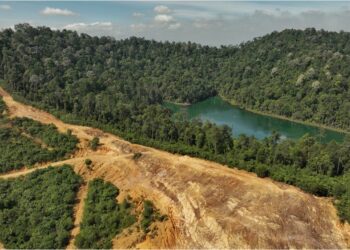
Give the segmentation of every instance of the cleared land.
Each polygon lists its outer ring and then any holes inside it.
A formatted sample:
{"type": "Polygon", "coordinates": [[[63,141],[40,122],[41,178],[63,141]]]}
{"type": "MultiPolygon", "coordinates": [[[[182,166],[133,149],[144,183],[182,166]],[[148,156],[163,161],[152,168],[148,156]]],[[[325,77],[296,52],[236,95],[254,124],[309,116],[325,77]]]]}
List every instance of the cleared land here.
{"type": "MultiPolygon", "coordinates": [[[[66,124],[47,113],[15,101],[1,88],[0,93],[8,106],[11,116],[26,117],[48,124],[53,123],[64,133],[69,128],[79,140],[78,150],[71,159],[51,164],[57,166],[66,163],[74,166],[74,171],[82,176],[85,182],[94,178],[101,178],[116,185],[121,191],[120,197],[128,193],[135,201],[145,199],[152,200],[161,213],[168,215],[169,220],[159,223],[157,233],[154,237],[144,236],[139,232],[125,233],[125,237],[117,236],[113,242],[117,248],[129,247],[156,248],[183,247],[252,248],[350,248],[350,226],[339,221],[336,211],[330,199],[320,198],[305,193],[294,187],[269,180],[258,178],[253,174],[223,166],[219,164],[190,157],[176,155],[127,142],[113,135],[93,128],[66,124]],[[96,152],[89,149],[88,142],[95,136],[99,136],[101,145],[96,152]],[[93,161],[91,169],[86,168],[84,161],[87,157],[93,161]],[[135,160],[133,155],[141,152],[141,157],[135,160]]],[[[25,169],[2,175],[0,178],[16,177],[34,171],[31,169],[25,169]]]]}

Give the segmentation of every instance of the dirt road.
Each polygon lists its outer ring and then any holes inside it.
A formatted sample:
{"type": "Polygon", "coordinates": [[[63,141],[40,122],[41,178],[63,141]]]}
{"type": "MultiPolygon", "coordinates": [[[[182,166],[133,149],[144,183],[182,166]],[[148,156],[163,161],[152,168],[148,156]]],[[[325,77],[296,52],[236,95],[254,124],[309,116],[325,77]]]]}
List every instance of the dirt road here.
{"type": "Polygon", "coordinates": [[[84,205],[84,200],[86,199],[87,195],[88,187],[87,189],[87,184],[84,183],[80,188],[77,195],[77,203],[74,210],[74,227],[71,233],[71,239],[66,249],[76,249],[75,244],[75,237],[79,234],[80,230],[80,223],[82,222],[84,205]]]}
{"type": "MultiPolygon", "coordinates": [[[[28,117],[46,124],[53,123],[62,131],[69,129],[80,139],[79,149],[72,159],[52,164],[57,166],[63,163],[72,164],[76,173],[81,174],[86,181],[98,177],[113,183],[123,192],[128,193],[134,199],[142,197],[152,200],[162,213],[168,214],[169,218],[161,227],[158,236],[153,238],[147,237],[133,247],[158,248],[183,247],[214,248],[343,248],[350,247],[350,226],[341,224],[330,199],[320,198],[305,193],[294,187],[269,180],[258,178],[253,174],[235,169],[230,169],[219,164],[190,157],[176,155],[127,142],[114,135],[92,128],[67,124],[47,113],[15,101],[1,88],[0,93],[4,98],[12,116],[28,117]],[[88,149],[87,144],[94,136],[99,136],[102,145],[95,153],[88,149]],[[87,157],[93,161],[93,168],[89,171],[83,163],[87,157]],[[137,160],[132,159],[135,152],[142,152],[142,156],[137,160]]],[[[15,177],[32,171],[31,169],[0,176],[4,178],[15,177]]],[[[117,239],[115,249],[130,246],[117,239]]],[[[77,211],[83,205],[79,201],[77,211]]],[[[77,227],[73,231],[74,236],[78,231],[77,227]]]]}

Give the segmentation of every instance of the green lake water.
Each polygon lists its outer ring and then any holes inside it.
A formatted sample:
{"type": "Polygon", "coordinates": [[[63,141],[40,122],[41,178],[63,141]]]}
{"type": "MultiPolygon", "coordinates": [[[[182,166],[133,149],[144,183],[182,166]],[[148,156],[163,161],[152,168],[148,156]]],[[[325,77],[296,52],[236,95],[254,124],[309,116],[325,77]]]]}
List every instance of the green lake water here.
{"type": "Polygon", "coordinates": [[[281,136],[283,138],[298,139],[307,133],[313,136],[317,136],[323,133],[322,141],[327,142],[334,140],[340,143],[343,139],[345,134],[334,131],[294,122],[254,113],[242,109],[232,105],[219,97],[213,97],[204,101],[188,106],[182,106],[170,103],[166,103],[165,106],[174,112],[184,112],[189,119],[193,119],[198,118],[204,121],[208,121],[220,125],[228,125],[232,130],[233,134],[235,137],[241,134],[245,134],[249,136],[254,136],[259,139],[269,136],[273,131],[277,131],[281,136]]]}

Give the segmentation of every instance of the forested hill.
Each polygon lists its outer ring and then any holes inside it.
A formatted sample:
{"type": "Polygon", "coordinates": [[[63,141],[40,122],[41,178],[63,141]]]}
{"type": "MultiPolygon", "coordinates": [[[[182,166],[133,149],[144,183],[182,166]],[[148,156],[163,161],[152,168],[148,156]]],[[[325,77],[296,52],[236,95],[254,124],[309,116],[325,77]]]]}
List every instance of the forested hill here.
{"type": "Polygon", "coordinates": [[[68,31],[54,31],[44,27],[34,28],[26,24],[16,25],[15,32],[5,29],[0,35],[0,39],[2,50],[2,62],[1,73],[15,91],[27,90],[23,93],[33,100],[38,100],[40,94],[36,91],[41,89],[43,93],[58,92],[69,89],[72,95],[67,100],[58,96],[65,104],[67,109],[72,108],[69,103],[76,96],[75,89],[80,95],[92,92],[110,91],[118,95],[122,95],[126,98],[145,99],[150,103],[160,102],[164,99],[179,102],[195,102],[216,94],[212,84],[218,73],[218,59],[222,57],[220,50],[191,43],[162,43],[133,37],[129,39],[118,41],[107,37],[97,38],[83,34],[79,36],[76,32],[68,31]]]}
{"type": "Polygon", "coordinates": [[[243,107],[284,116],[299,120],[308,121],[343,129],[350,130],[350,52],[350,33],[318,31],[314,29],[298,30],[288,30],[273,33],[238,46],[215,48],[192,43],[157,42],[134,37],[119,41],[106,37],[98,38],[70,31],[53,31],[45,27],[34,28],[26,24],[20,24],[15,27],[15,31],[7,29],[0,32],[0,45],[2,49],[1,57],[0,78],[4,78],[9,83],[8,87],[29,99],[69,111],[97,106],[104,110],[109,109],[101,106],[113,106],[116,99],[125,103],[132,99],[136,102],[145,102],[149,104],[160,103],[164,100],[183,103],[193,103],[218,94],[243,107]],[[109,104],[100,104],[101,97],[93,97],[91,93],[103,95],[109,104]]]}
{"type": "Polygon", "coordinates": [[[318,31],[314,29],[306,29],[305,31],[297,30],[285,30],[281,32],[276,32],[242,45],[236,52],[233,59],[226,60],[221,69],[218,80],[220,84],[218,90],[225,97],[247,108],[268,112],[300,120],[309,121],[349,130],[350,124],[350,33],[343,32],[339,33],[334,32],[318,31]]]}

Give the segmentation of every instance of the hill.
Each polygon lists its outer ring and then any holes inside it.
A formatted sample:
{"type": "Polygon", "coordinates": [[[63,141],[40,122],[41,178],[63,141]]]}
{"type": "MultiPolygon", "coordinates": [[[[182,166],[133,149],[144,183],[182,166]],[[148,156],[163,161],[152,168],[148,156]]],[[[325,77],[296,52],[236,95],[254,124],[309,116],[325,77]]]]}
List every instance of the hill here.
{"type": "Polygon", "coordinates": [[[0,46],[3,50],[0,54],[0,76],[8,82],[8,89],[28,99],[49,107],[75,113],[103,121],[122,120],[122,113],[133,113],[127,106],[120,107],[123,102],[139,109],[141,104],[157,104],[165,100],[183,103],[193,103],[218,94],[243,107],[350,131],[350,71],[348,65],[350,60],[349,33],[345,32],[338,33],[312,29],[275,32],[238,46],[215,48],[192,43],[157,42],[134,37],[119,41],[106,37],[98,38],[70,31],[53,31],[45,27],[34,28],[26,24],[15,25],[15,30],[5,30],[0,33],[0,46]],[[119,112],[110,108],[119,106],[119,112]]]}
{"type": "MultiPolygon", "coordinates": [[[[134,202],[150,199],[162,214],[166,214],[169,219],[155,224],[158,228],[153,236],[150,232],[145,236],[136,230],[124,232],[113,239],[114,248],[138,247],[143,248],[208,248],[212,247],[219,248],[347,248],[350,244],[350,229],[348,223],[342,224],[330,199],[317,197],[307,194],[292,186],[257,177],[253,174],[235,169],[231,169],[219,164],[186,156],[182,156],[127,142],[113,135],[94,128],[68,124],[41,110],[16,102],[5,91],[0,91],[12,117],[26,117],[47,124],[53,124],[61,131],[71,130],[73,135],[79,139],[78,149],[73,158],[39,167],[44,169],[50,165],[59,168],[64,164],[69,164],[74,167],[74,172],[82,176],[85,182],[98,178],[108,181],[119,188],[118,202],[129,194],[134,202]],[[95,152],[89,146],[90,141],[97,136],[100,140],[100,145],[95,152]],[[86,167],[85,161],[88,157],[93,163],[90,169],[86,167]]],[[[35,171],[35,168],[0,175],[1,179],[19,177],[35,171]]],[[[80,214],[79,210],[85,206],[84,199],[77,199],[76,215],[80,214]]],[[[75,220],[75,224],[79,229],[79,220],[75,220]]]]}
{"type": "Polygon", "coordinates": [[[350,59],[350,46],[348,42],[350,38],[350,33],[344,32],[338,33],[312,29],[303,30],[285,30],[281,32],[275,32],[241,45],[236,51],[231,60],[227,60],[221,69],[219,76],[219,93],[226,98],[243,107],[293,118],[297,120],[306,121],[342,129],[349,130],[350,124],[350,70],[348,66],[350,59]]]}

